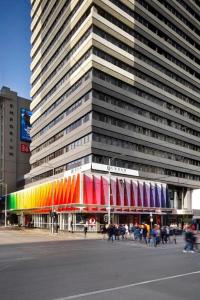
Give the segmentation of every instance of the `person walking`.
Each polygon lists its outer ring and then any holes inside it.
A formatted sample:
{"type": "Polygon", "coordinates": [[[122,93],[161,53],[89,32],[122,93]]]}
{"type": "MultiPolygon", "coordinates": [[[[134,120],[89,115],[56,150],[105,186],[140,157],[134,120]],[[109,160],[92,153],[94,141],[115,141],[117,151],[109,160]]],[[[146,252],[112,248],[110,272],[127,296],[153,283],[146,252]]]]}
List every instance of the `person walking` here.
{"type": "Polygon", "coordinates": [[[187,252],[194,253],[193,248],[194,237],[192,229],[189,227],[188,227],[185,232],[185,246],[182,252],[185,253],[187,252]]]}
{"type": "Polygon", "coordinates": [[[85,239],[88,231],[88,225],[87,221],[84,225],[84,231],[85,239]]]}
{"type": "Polygon", "coordinates": [[[106,236],[107,230],[105,225],[104,224],[101,230],[103,236],[103,240],[107,239],[106,238],[106,236]]]}

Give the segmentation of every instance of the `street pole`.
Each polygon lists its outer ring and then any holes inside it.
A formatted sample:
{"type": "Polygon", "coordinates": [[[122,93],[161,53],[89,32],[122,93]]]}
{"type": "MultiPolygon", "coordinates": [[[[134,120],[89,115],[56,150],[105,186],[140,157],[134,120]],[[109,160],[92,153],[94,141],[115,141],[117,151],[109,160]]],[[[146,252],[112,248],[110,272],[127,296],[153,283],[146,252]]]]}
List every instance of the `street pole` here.
{"type": "Polygon", "coordinates": [[[5,227],[7,227],[7,185],[5,182],[5,227]]]}
{"type": "Polygon", "coordinates": [[[108,178],[109,182],[108,187],[108,208],[107,206],[108,214],[108,226],[110,225],[111,221],[111,203],[110,199],[111,195],[111,174],[110,170],[111,164],[111,158],[109,158],[109,165],[108,176],[109,174],[108,178]]]}
{"type": "Polygon", "coordinates": [[[111,200],[110,202],[111,194],[111,169],[110,171],[111,167],[111,163],[113,159],[114,161],[114,159],[119,157],[120,156],[125,156],[121,153],[118,155],[113,157],[109,157],[109,162],[108,177],[108,203],[107,209],[108,213],[108,227],[111,223],[111,200]]]}
{"type": "MultiPolygon", "coordinates": [[[[52,183],[52,214],[51,212],[52,217],[51,228],[51,233],[54,234],[54,180],[52,183]]],[[[53,177],[54,175],[54,166],[53,168],[53,177]]]]}
{"type": "Polygon", "coordinates": [[[5,223],[5,227],[7,227],[7,193],[8,189],[7,188],[7,184],[1,181],[0,184],[1,185],[4,187],[5,187],[5,206],[4,213],[5,223]]]}

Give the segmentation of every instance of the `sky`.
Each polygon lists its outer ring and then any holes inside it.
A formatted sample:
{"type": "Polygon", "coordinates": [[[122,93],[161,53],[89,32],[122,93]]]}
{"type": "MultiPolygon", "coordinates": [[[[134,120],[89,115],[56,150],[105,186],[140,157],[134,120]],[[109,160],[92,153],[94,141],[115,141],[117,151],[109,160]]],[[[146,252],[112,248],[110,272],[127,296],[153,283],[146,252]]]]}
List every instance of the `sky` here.
{"type": "Polygon", "coordinates": [[[30,39],[31,35],[30,26],[31,21],[30,14],[30,0],[0,0],[0,87],[5,86],[18,93],[19,96],[27,98],[30,98],[30,61],[30,48],[31,50],[30,39]]]}

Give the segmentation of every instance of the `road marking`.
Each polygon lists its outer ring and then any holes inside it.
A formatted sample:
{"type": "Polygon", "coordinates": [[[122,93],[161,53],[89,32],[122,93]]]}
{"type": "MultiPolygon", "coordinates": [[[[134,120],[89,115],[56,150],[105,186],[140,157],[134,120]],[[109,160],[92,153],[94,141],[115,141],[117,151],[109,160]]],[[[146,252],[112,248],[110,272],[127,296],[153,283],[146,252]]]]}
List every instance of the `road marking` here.
{"type": "Polygon", "coordinates": [[[164,277],[146,281],[135,283],[134,283],[127,285],[120,286],[112,288],[105,289],[99,290],[94,291],[80,294],[68,296],[66,297],[53,299],[56,300],[65,300],[81,298],[93,295],[95,295],[108,292],[124,289],[131,287],[133,287],[147,284],[151,283],[158,282],[166,280],[188,276],[198,274],[200,274],[200,271],[197,271],[193,272],[181,274],[170,276],[164,277]]]}

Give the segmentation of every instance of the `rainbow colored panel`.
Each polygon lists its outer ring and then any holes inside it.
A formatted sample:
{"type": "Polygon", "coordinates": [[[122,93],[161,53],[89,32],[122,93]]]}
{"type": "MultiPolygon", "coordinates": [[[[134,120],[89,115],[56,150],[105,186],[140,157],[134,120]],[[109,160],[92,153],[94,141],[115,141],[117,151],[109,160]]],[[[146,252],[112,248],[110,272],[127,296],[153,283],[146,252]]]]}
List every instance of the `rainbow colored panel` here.
{"type": "Polygon", "coordinates": [[[108,192],[110,187],[110,203],[112,207],[126,208],[131,207],[148,208],[146,207],[164,208],[168,208],[166,185],[159,183],[153,183],[145,181],[138,180],[136,181],[129,178],[122,179],[115,177],[111,177],[109,186],[109,181],[107,176],[98,176],[90,174],[84,174],[83,182],[84,188],[83,199],[83,203],[86,207],[89,206],[104,206],[104,207],[108,205],[108,192]]]}
{"type": "Polygon", "coordinates": [[[75,204],[79,203],[80,195],[80,174],[71,177],[65,178],[42,184],[22,190],[8,195],[8,201],[7,205],[9,210],[18,210],[31,209],[50,208],[54,205],[57,206],[63,204],[75,204]]]}

